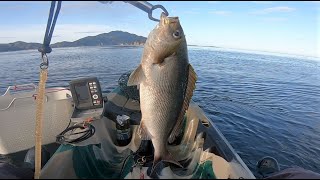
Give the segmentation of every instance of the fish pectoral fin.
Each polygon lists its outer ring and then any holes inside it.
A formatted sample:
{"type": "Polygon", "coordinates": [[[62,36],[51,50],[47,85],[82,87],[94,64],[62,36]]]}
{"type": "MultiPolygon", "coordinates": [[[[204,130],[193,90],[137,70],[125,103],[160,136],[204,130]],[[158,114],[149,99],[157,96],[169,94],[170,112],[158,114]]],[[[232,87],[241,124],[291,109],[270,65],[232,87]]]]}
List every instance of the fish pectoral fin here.
{"type": "Polygon", "coordinates": [[[139,126],[138,129],[138,133],[139,137],[143,140],[151,140],[151,136],[152,137],[148,131],[147,130],[143,123],[143,121],[141,121],[139,126]]]}
{"type": "Polygon", "coordinates": [[[176,123],[169,137],[168,142],[170,143],[174,142],[174,141],[179,134],[182,127],[184,116],[189,106],[190,101],[193,95],[193,92],[196,87],[197,76],[191,64],[189,64],[188,69],[188,75],[187,84],[184,96],[184,100],[183,103],[182,108],[179,115],[176,123]]]}
{"type": "Polygon", "coordinates": [[[142,67],[141,63],[135,70],[131,73],[127,83],[127,86],[131,86],[138,85],[143,81],[144,81],[145,77],[142,67]]]}

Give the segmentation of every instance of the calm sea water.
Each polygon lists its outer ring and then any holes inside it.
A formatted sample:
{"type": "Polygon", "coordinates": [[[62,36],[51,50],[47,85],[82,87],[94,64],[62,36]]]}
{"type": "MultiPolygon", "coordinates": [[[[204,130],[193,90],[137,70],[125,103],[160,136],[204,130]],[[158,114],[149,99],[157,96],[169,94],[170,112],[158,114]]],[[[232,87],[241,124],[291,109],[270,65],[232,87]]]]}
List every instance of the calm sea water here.
{"type": "MultiPolygon", "coordinates": [[[[311,60],[294,57],[288,57],[229,51],[211,48],[205,48],[189,47],[189,58],[198,76],[197,87],[192,99],[201,106],[208,116],[217,126],[250,169],[254,171],[256,162],[264,156],[271,156],[276,158],[280,164],[281,169],[297,165],[320,173],[320,61],[311,60]]],[[[67,48],[55,49],[49,55],[50,65],[47,87],[62,86],[68,86],[69,81],[76,78],[92,76],[98,76],[104,92],[109,92],[117,86],[117,81],[122,74],[138,66],[142,52],[142,48],[116,47],[95,47],[83,48],[67,48]]],[[[0,94],[4,93],[7,86],[26,83],[38,83],[40,55],[36,50],[0,53],[0,94]]]]}

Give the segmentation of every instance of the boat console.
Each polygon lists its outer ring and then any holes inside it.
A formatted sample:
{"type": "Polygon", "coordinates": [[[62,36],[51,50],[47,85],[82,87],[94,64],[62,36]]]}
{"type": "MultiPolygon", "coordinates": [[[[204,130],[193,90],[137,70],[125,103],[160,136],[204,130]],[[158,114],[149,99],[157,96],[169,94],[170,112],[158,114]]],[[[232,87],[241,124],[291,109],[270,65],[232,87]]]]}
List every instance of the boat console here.
{"type": "Polygon", "coordinates": [[[103,106],[103,102],[101,89],[100,84],[97,78],[95,77],[90,77],[88,78],[84,78],[72,80],[70,83],[70,91],[71,91],[75,106],[77,109],[82,110],[98,108],[100,108],[103,106]]]}

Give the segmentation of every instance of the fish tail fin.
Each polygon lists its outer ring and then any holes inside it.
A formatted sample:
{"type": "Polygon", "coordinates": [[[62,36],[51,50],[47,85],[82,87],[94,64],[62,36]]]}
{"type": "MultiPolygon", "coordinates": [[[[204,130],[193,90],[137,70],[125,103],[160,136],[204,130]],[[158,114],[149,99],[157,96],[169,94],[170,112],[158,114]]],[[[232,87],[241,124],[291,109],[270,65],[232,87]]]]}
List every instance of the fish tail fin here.
{"type": "Polygon", "coordinates": [[[171,154],[169,151],[165,151],[167,152],[165,154],[161,156],[157,155],[154,156],[153,167],[152,165],[151,175],[155,169],[155,168],[160,161],[163,161],[168,162],[175,165],[180,167],[183,168],[185,168],[176,160],[175,159],[171,154]]]}

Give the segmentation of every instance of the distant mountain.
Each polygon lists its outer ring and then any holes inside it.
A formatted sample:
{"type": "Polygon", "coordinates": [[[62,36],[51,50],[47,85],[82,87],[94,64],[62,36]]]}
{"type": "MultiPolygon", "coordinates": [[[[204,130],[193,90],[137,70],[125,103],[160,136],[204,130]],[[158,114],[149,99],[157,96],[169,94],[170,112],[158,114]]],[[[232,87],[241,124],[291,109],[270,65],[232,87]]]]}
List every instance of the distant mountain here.
{"type": "Polygon", "coordinates": [[[33,49],[37,49],[42,46],[41,45],[40,43],[28,43],[20,41],[17,41],[17,42],[6,44],[0,44],[0,52],[15,51],[22,50],[33,49]]]}
{"type": "MultiPolygon", "coordinates": [[[[128,45],[139,46],[144,45],[145,42],[147,38],[142,36],[140,36],[126,32],[120,31],[110,31],[112,32],[100,34],[95,36],[90,36],[82,38],[73,42],[68,42],[66,41],[60,42],[50,45],[52,48],[63,47],[69,47],[90,46],[100,46],[121,45],[128,45]]],[[[37,43],[28,43],[20,41],[15,42],[7,44],[0,44],[0,52],[14,51],[23,50],[34,49],[38,49],[43,44],[37,43]]]]}

